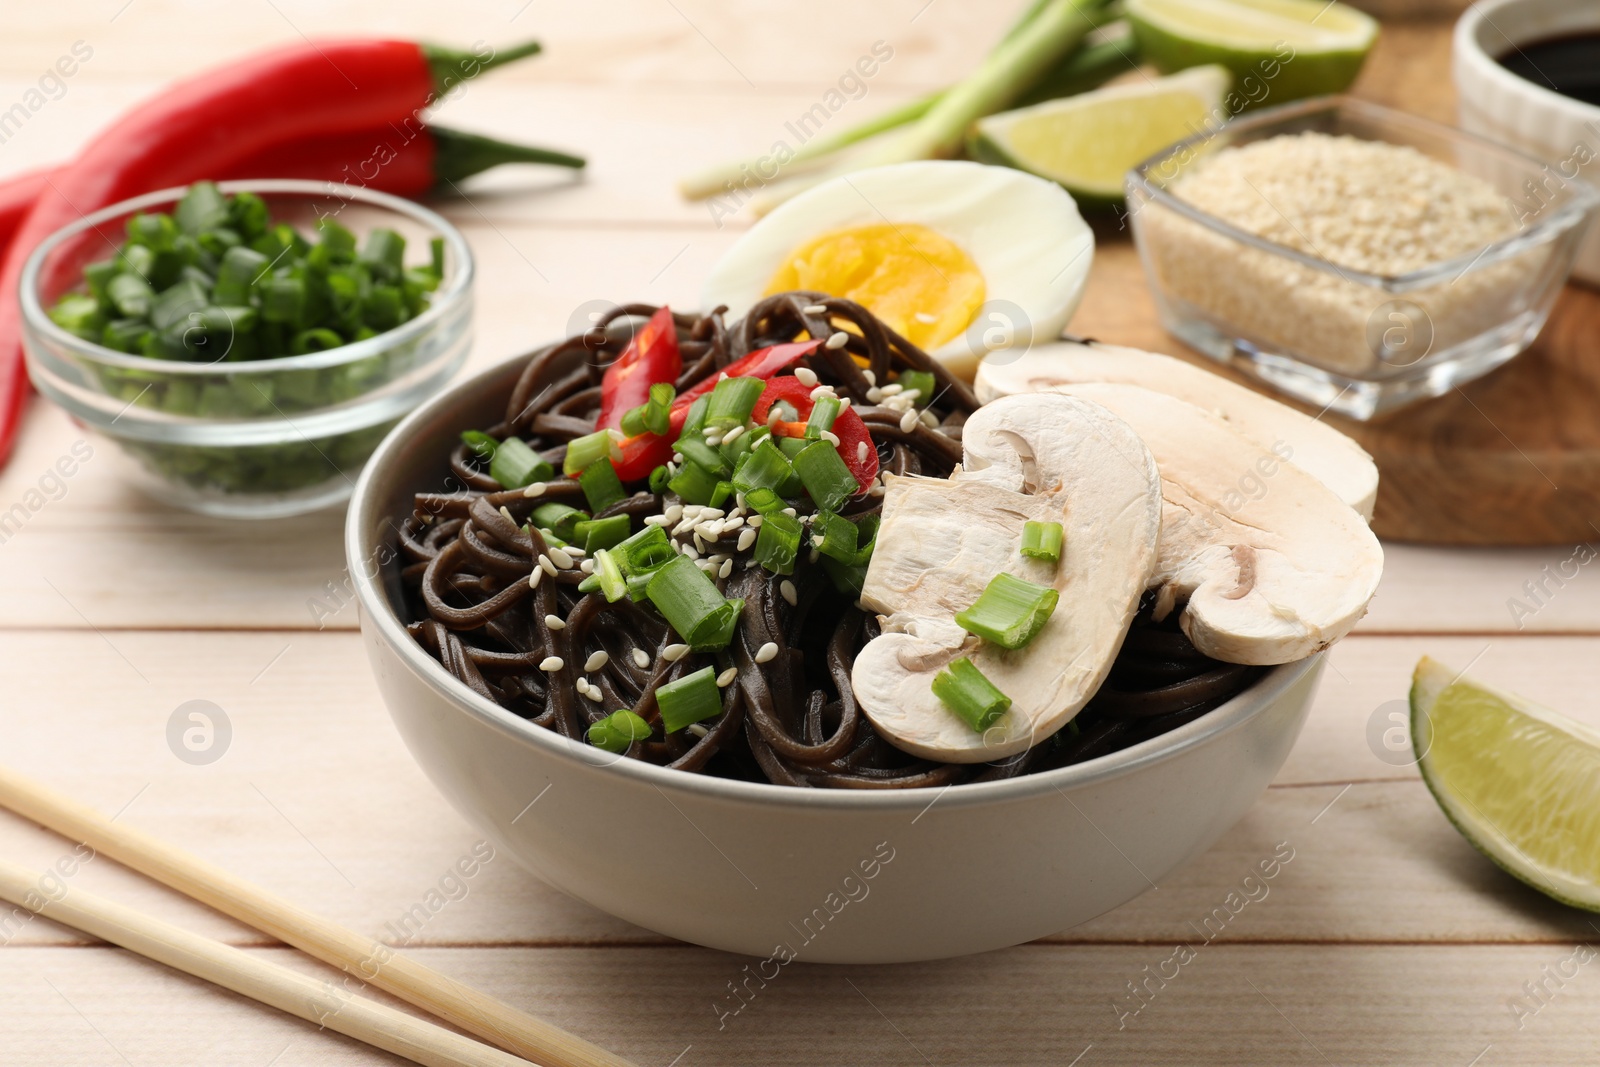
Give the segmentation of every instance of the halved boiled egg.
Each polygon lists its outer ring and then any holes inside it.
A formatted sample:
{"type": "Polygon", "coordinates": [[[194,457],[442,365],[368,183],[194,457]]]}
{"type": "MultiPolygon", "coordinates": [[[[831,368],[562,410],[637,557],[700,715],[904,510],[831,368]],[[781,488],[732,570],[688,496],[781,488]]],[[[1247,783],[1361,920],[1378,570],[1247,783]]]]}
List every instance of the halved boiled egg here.
{"type": "Polygon", "coordinates": [[[834,178],[788,201],[755,224],[714,266],[702,292],[706,308],[727,304],[730,319],[737,319],[768,294],[794,289],[817,291],[859,302],[912,343],[944,362],[956,374],[970,381],[983,354],[992,349],[1057,338],[1080,301],[1093,257],[1094,238],[1071,196],[1058,185],[1015,170],[961,161],[918,161],[869,169],[834,178]]]}

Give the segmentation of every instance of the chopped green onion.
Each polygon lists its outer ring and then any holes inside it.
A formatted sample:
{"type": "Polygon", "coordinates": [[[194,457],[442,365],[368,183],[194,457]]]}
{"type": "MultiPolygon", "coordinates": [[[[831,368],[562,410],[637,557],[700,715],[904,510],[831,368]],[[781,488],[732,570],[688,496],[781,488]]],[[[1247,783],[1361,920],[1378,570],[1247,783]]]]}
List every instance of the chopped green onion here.
{"type": "Polygon", "coordinates": [[[811,544],[819,553],[846,564],[856,563],[858,530],[855,524],[842,516],[829,512],[821,512],[813,519],[811,544]]]}
{"type": "Polygon", "coordinates": [[[173,216],[178,226],[185,234],[196,235],[225,225],[230,217],[227,200],[214,183],[207,181],[197,181],[188,188],[174,209],[173,216]]]}
{"type": "Polygon", "coordinates": [[[669,624],[694,651],[719,650],[729,643],[743,606],[743,600],[727,600],[707,575],[689,557],[680,555],[659,568],[647,587],[647,595],[669,624]]]}
{"type": "Polygon", "coordinates": [[[298,354],[330,350],[344,345],[346,341],[336,331],[326,328],[316,328],[303,331],[295,335],[291,345],[291,352],[298,354]]]}
{"type": "Polygon", "coordinates": [[[652,732],[650,724],[631,710],[623,709],[614,712],[590,726],[587,735],[590,744],[605,751],[615,754],[623,754],[633,742],[648,738],[652,732]]]}
{"type": "Polygon", "coordinates": [[[915,390],[918,394],[918,406],[925,407],[933,400],[937,386],[937,380],[931,372],[919,371],[902,371],[895,381],[902,386],[905,393],[915,390]]]}
{"type": "Polygon", "coordinates": [[[716,474],[695,463],[686,462],[681,471],[667,483],[669,489],[688,503],[708,506],[720,482],[716,474]]]}
{"type": "Polygon", "coordinates": [[[611,549],[611,554],[623,571],[630,576],[650,575],[676,557],[676,553],[664,530],[660,526],[652,525],[622,541],[611,549]]]}
{"type": "Polygon", "coordinates": [[[107,286],[116,277],[123,273],[123,267],[115,260],[103,260],[87,264],[84,268],[84,278],[91,295],[102,302],[107,298],[107,286]]]}
{"type": "Polygon", "coordinates": [[[716,669],[708,666],[657,688],[656,698],[663,727],[666,733],[674,733],[691,724],[715,717],[722,712],[722,693],[716,682],[716,669]]]}
{"type": "Polygon", "coordinates": [[[515,437],[508,437],[495,448],[490,458],[489,475],[507,489],[523,488],[537,481],[547,480],[554,477],[554,468],[526,443],[515,437]]]}
{"type": "Polygon", "coordinates": [[[273,277],[266,280],[260,285],[262,318],[266,321],[294,324],[302,319],[306,303],[306,287],[303,279],[292,277],[273,277]]]}
{"type": "Polygon", "coordinates": [[[801,539],[802,527],[798,519],[780,511],[765,515],[753,548],[753,556],[767,571],[777,574],[792,574],[801,539]]]}
{"type": "Polygon", "coordinates": [[[648,487],[651,493],[659,495],[667,491],[670,473],[666,465],[655,467],[650,473],[648,481],[648,487]]]}
{"type": "Polygon", "coordinates": [[[576,523],[589,520],[590,515],[583,511],[558,502],[549,502],[536,507],[531,514],[532,524],[537,527],[551,529],[566,541],[575,541],[577,537],[575,530],[576,523]]]}
{"type": "Polygon", "coordinates": [[[751,490],[763,488],[776,490],[787,482],[794,472],[790,463],[771,440],[763,440],[740,464],[733,474],[732,480],[735,486],[748,494],[751,490]]]}
{"type": "Polygon", "coordinates": [[[805,446],[793,460],[794,470],[819,510],[834,511],[860,491],[859,484],[833,445],[825,441],[817,441],[805,446]]]}
{"type": "Polygon", "coordinates": [[[693,402],[687,410],[685,422],[679,434],[683,437],[691,437],[700,434],[705,424],[710,401],[709,395],[702,395],[693,402]]]}
{"type": "Polygon", "coordinates": [[[817,399],[807,423],[804,436],[808,440],[820,440],[824,432],[830,431],[842,408],[842,403],[838,397],[824,396],[817,399]]]}
{"type": "Polygon", "coordinates": [[[864,564],[847,564],[824,555],[820,562],[839,593],[849,596],[858,596],[864,585],[867,568],[864,564]]]}
{"type": "Polygon", "coordinates": [[[563,474],[572,475],[580,473],[601,458],[618,459],[615,449],[616,441],[611,430],[601,430],[594,433],[579,437],[569,442],[563,464],[563,474]]]}
{"type": "Polygon", "coordinates": [[[719,476],[726,476],[731,469],[718,449],[708,444],[701,437],[683,437],[673,447],[684,456],[686,462],[700,466],[710,473],[719,476]]]}
{"type": "Polygon", "coordinates": [[[378,228],[369,233],[365,244],[357,259],[368,267],[374,278],[392,281],[400,278],[406,241],[404,237],[392,229],[378,228]]]}
{"type": "Polygon", "coordinates": [[[156,294],[147,281],[135,274],[122,273],[111,279],[106,285],[106,296],[124,318],[143,318],[148,314],[156,294]]]}
{"type": "Polygon", "coordinates": [[[670,434],[670,422],[671,408],[676,396],[676,391],[672,383],[656,383],[650,387],[649,398],[646,403],[629,410],[621,420],[621,431],[630,436],[636,436],[647,432],[662,436],[670,434]]]}
{"type": "Polygon", "coordinates": [[[970,633],[1008,649],[1019,649],[1029,643],[1049,619],[1058,602],[1059,594],[1056,589],[1039,585],[1002,573],[993,578],[973,605],[955,616],[956,623],[970,633]]]}
{"type": "Polygon", "coordinates": [[[100,311],[98,300],[89,295],[73,295],[62,298],[49,312],[52,321],[69,332],[90,341],[98,341],[106,325],[105,315],[100,311]]]}
{"type": "Polygon", "coordinates": [[[600,519],[577,522],[574,527],[576,538],[581,541],[585,552],[592,555],[599,549],[611,549],[628,538],[631,532],[631,517],[625,514],[620,514],[600,519]]]}
{"type": "Polygon", "coordinates": [[[1063,524],[1056,522],[1039,522],[1025,521],[1020,551],[1023,556],[1056,564],[1060,557],[1064,540],[1063,524]]]}
{"type": "Polygon", "coordinates": [[[664,437],[670,433],[671,408],[676,398],[676,391],[672,383],[656,383],[651,386],[648,402],[645,406],[644,422],[647,431],[664,437]]]}
{"type": "Polygon", "coordinates": [[[803,438],[785,437],[774,437],[773,439],[788,460],[792,461],[811,442],[803,438]]]}
{"type": "Polygon", "coordinates": [[[480,431],[468,430],[461,434],[462,442],[479,458],[492,460],[498,447],[498,441],[490,435],[480,431]]]}
{"type": "Polygon", "coordinates": [[[723,430],[744,425],[750,418],[756,403],[766,386],[766,380],[755,377],[739,377],[720,379],[711,393],[705,424],[723,430]]]}
{"type": "Polygon", "coordinates": [[[578,477],[579,484],[592,511],[596,514],[627,497],[627,493],[610,459],[603,457],[597,461],[589,464],[578,477]]]}
{"type": "Polygon", "coordinates": [[[616,602],[627,594],[627,582],[621,569],[609,550],[601,549],[593,554],[592,558],[595,565],[594,576],[598,577],[600,590],[605,596],[608,602],[616,602]]]}
{"type": "Polygon", "coordinates": [[[600,590],[600,579],[598,574],[590,574],[580,582],[577,588],[580,593],[588,593],[595,592],[600,590]]]}
{"type": "Polygon", "coordinates": [[[932,683],[933,694],[948,708],[971,727],[975,732],[982,733],[995,723],[1011,706],[1011,700],[988,680],[970,659],[964,658],[953,662],[937,673],[932,683]]]}
{"type": "Polygon", "coordinates": [[[775,513],[781,513],[787,505],[781,497],[773,490],[769,488],[758,488],[747,491],[745,495],[746,506],[765,517],[769,517],[775,513]]]}
{"type": "Polygon", "coordinates": [[[736,487],[730,481],[719,481],[709,503],[712,508],[722,508],[725,502],[737,492],[736,487]]]}

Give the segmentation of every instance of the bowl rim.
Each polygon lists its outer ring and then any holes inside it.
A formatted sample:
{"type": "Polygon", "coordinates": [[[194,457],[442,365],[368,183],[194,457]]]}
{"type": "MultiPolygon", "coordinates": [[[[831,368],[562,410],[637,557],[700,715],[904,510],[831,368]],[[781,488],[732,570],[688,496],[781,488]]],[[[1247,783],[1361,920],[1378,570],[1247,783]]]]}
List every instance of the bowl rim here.
{"type": "Polygon", "coordinates": [[[349,184],[299,179],[240,179],[215,183],[223,193],[295,194],[359,203],[388,210],[437,230],[460,266],[446,288],[439,289],[422,314],[376,336],[316,353],[257,360],[197,362],[158,359],[119,352],[81,338],[54,323],[38,298],[38,278],[46,257],[64,242],[115,218],[179,199],[190,186],[170,187],[120,201],[71,222],[42,240],[25,262],[19,283],[19,302],[25,326],[99,364],[120,369],[179,376],[272,374],[287,371],[336,367],[381,354],[428,331],[471,291],[477,268],[468,242],[457,228],[439,213],[402,197],[349,184]]]}
{"type": "MultiPolygon", "coordinates": [[[[1573,193],[1568,202],[1518,232],[1452,258],[1399,274],[1381,274],[1339,265],[1317,255],[1297,250],[1247,231],[1176,196],[1150,178],[1150,172],[1175,157],[1215,139],[1220,133],[1257,130],[1318,112],[1351,112],[1376,123],[1410,128],[1424,134],[1473,145],[1513,161],[1539,174],[1547,164],[1490,138],[1345,94],[1334,94],[1288,103],[1229,120],[1222,126],[1192,135],[1138,164],[1125,176],[1128,193],[1139,193],[1198,224],[1251,247],[1346,281],[1396,293],[1410,291],[1457,279],[1469,271],[1500,262],[1555,239],[1584,221],[1600,201],[1600,190],[1581,178],[1566,179],[1573,193]]],[[[1137,219],[1137,208],[1128,213],[1137,219]]]]}
{"type": "MultiPolygon", "coordinates": [[[[1573,121],[1584,123],[1600,122],[1600,107],[1565,95],[1515,74],[1506,68],[1484,46],[1480,40],[1482,27],[1489,26],[1515,49],[1531,37],[1515,40],[1496,24],[1492,16],[1545,2],[1549,0],[1477,0],[1466,9],[1457,21],[1452,34],[1452,54],[1456,59],[1455,84],[1463,100],[1469,95],[1480,98],[1484,95],[1474,79],[1481,79],[1494,90],[1517,95],[1548,111],[1554,111],[1573,121]],[[1473,78],[1463,77],[1462,65],[1471,65],[1473,78]]],[[[1600,29],[1600,9],[1595,9],[1591,21],[1594,29],[1600,29]]],[[[1582,12],[1582,7],[1572,6],[1571,11],[1582,12]]]]}
{"type": "Polygon", "coordinates": [[[1165,734],[1081,763],[997,781],[900,790],[809,789],[764,782],[750,782],[679,771],[620,756],[600,763],[587,745],[580,747],[554,731],[539,727],[477,694],[450,674],[408,634],[380,584],[387,565],[370,567],[366,561],[383,559],[380,543],[368,543],[367,530],[390,530],[395,516],[376,513],[382,499],[377,487],[416,426],[432,421],[525,366],[528,356],[519,354],[451,385],[418,407],[386,435],[362,471],[351,498],[345,522],[345,557],[359,606],[364,639],[380,639],[414,676],[456,709],[516,742],[539,749],[543,755],[660,790],[671,789],[729,802],[800,806],[810,810],[927,811],[937,802],[961,807],[1020,799],[1053,790],[1058,792],[1121,776],[1176,757],[1244,725],[1321,664],[1325,649],[1297,662],[1269,667],[1261,678],[1226,703],[1165,734]]]}

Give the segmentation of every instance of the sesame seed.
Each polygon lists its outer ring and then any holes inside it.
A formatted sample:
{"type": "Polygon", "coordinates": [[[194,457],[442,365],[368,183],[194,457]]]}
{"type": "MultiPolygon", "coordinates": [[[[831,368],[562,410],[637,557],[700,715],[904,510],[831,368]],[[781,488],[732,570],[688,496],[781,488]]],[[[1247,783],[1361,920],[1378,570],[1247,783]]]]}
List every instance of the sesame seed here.
{"type": "Polygon", "coordinates": [[[643,669],[648,668],[650,664],[650,656],[643,650],[637,648],[632,651],[632,658],[637,667],[643,669]]]}
{"type": "Polygon", "coordinates": [[[825,347],[831,350],[837,350],[842,348],[848,343],[849,335],[843,331],[837,331],[830,336],[825,343],[825,347]]]}
{"type": "Polygon", "coordinates": [[[700,519],[715,519],[722,518],[725,513],[723,510],[711,507],[702,507],[699,513],[700,519]]]}
{"type": "Polygon", "coordinates": [[[906,412],[900,420],[899,427],[902,432],[909,433],[919,424],[920,418],[916,411],[912,410],[906,412]]]}
{"type": "Polygon", "coordinates": [[[835,393],[833,386],[826,384],[820,384],[811,390],[809,397],[814,401],[826,396],[833,396],[835,393]]]}
{"type": "Polygon", "coordinates": [[[819,558],[820,554],[816,548],[811,548],[808,559],[810,563],[815,564],[819,558]]]}
{"type": "Polygon", "coordinates": [[[734,515],[720,521],[721,532],[725,533],[743,526],[745,522],[745,517],[738,515],[734,515]]]}
{"type": "Polygon", "coordinates": [[[550,559],[558,569],[571,569],[574,565],[574,560],[570,552],[558,547],[552,548],[548,554],[550,559]]]}
{"type": "Polygon", "coordinates": [[[775,404],[770,408],[766,421],[767,426],[770,427],[781,421],[782,415],[782,410],[775,404]]]}
{"type": "Polygon", "coordinates": [[[904,386],[898,383],[890,383],[879,388],[883,396],[887,397],[896,395],[904,391],[904,386]]]}
{"type": "Polygon", "coordinates": [[[822,431],[822,438],[835,447],[838,447],[840,443],[840,438],[835,434],[830,431],[822,431]]]}
{"type": "Polygon", "coordinates": [[[727,444],[733,442],[745,432],[746,428],[743,424],[734,427],[725,434],[722,439],[722,444],[727,444]]]}
{"type": "Polygon", "coordinates": [[[782,508],[782,513],[791,517],[797,517],[797,511],[793,506],[782,508]]]}
{"type": "Polygon", "coordinates": [[[529,585],[531,589],[537,589],[542,578],[545,572],[540,568],[536,567],[530,572],[529,585]]]}
{"type": "Polygon", "coordinates": [[[666,645],[662,652],[662,658],[670,662],[675,662],[681,659],[689,650],[687,644],[677,643],[666,645]]]}
{"type": "Polygon", "coordinates": [[[698,529],[693,534],[694,548],[697,556],[706,551],[705,540],[698,529]]]}
{"type": "Polygon", "coordinates": [[[747,526],[751,529],[759,529],[765,521],[764,516],[757,514],[751,516],[746,520],[747,526]]]}
{"type": "Polygon", "coordinates": [[[775,658],[779,650],[777,644],[769,641],[761,646],[757,651],[754,657],[754,661],[759,664],[763,664],[768,662],[775,658]]]}
{"type": "Polygon", "coordinates": [[[686,556],[692,560],[697,560],[701,553],[700,549],[693,545],[685,544],[681,546],[681,554],[686,556]]]}
{"type": "Polygon", "coordinates": [[[546,573],[553,577],[557,575],[558,571],[554,563],[548,555],[541,553],[538,559],[539,567],[546,573]]]}
{"type": "Polygon", "coordinates": [[[731,559],[723,561],[718,571],[718,577],[724,579],[728,578],[732,571],[733,564],[731,559]]]}
{"type": "Polygon", "coordinates": [[[589,559],[585,559],[580,564],[579,568],[583,574],[592,574],[595,568],[595,564],[593,560],[589,559]]]}
{"type": "Polygon", "coordinates": [[[864,441],[858,443],[857,451],[858,463],[865,464],[868,459],[870,451],[868,444],[864,441]]]}
{"type": "Polygon", "coordinates": [[[526,498],[535,498],[544,495],[547,489],[547,484],[544,482],[534,482],[523,489],[523,496],[526,498]]]}
{"type": "Polygon", "coordinates": [[[880,402],[883,398],[883,393],[880,388],[873,386],[866,391],[866,397],[868,401],[875,404],[880,402]]]}
{"type": "Polygon", "coordinates": [[[916,312],[913,317],[919,322],[925,324],[934,324],[937,320],[936,316],[925,312],[916,312]]]}
{"type": "Polygon", "coordinates": [[[902,399],[909,401],[913,401],[921,397],[922,391],[919,389],[910,389],[898,394],[902,399]]]}
{"type": "Polygon", "coordinates": [[[721,520],[714,520],[697,527],[697,536],[702,537],[705,541],[714,543],[719,539],[723,529],[721,520]]]}
{"type": "Polygon", "coordinates": [[[499,509],[501,515],[508,521],[516,525],[516,521],[506,506],[502,505],[499,509]]]}
{"type": "Polygon", "coordinates": [[[645,517],[644,524],[648,526],[665,526],[670,522],[664,514],[662,515],[650,515],[645,517]]]}
{"type": "Polygon", "coordinates": [[[675,523],[682,518],[685,510],[683,504],[674,504],[667,507],[662,516],[666,523],[675,523]]]}
{"type": "Polygon", "coordinates": [[[577,680],[575,686],[576,691],[581,695],[587,695],[589,684],[586,678],[580,676],[577,680]]]}
{"type": "Polygon", "coordinates": [[[813,304],[802,308],[802,313],[812,315],[826,314],[829,310],[825,305],[813,304]]]}
{"type": "Polygon", "coordinates": [[[715,553],[708,557],[709,562],[719,565],[730,558],[730,555],[726,553],[715,553]]]}
{"type": "Polygon", "coordinates": [[[780,584],[780,592],[786,602],[792,606],[797,606],[797,591],[792,581],[785,579],[780,584]]]}
{"type": "Polygon", "coordinates": [[[698,738],[702,739],[708,736],[711,731],[701,723],[694,723],[685,727],[685,732],[689,733],[698,738]]]}
{"type": "Polygon", "coordinates": [[[563,619],[556,615],[552,614],[547,614],[544,618],[545,625],[551,630],[558,631],[566,628],[566,623],[563,619]]]}
{"type": "Polygon", "coordinates": [[[584,667],[585,672],[594,672],[599,670],[606,666],[609,662],[609,654],[603,650],[595,652],[588,657],[585,662],[584,667]]]}
{"type": "Polygon", "coordinates": [[[739,551],[746,551],[754,544],[758,536],[758,531],[754,529],[746,528],[739,536],[737,547],[739,551]]]}
{"type": "Polygon", "coordinates": [[[939,424],[939,420],[930,410],[924,409],[919,416],[922,423],[930,428],[936,428],[939,424]]]}
{"type": "Polygon", "coordinates": [[[865,378],[869,385],[876,385],[876,380],[875,373],[870,369],[863,369],[861,372],[863,377],[865,378]]]}
{"type": "Polygon", "coordinates": [[[567,545],[562,550],[574,559],[583,559],[587,554],[585,550],[574,545],[567,545]]]}
{"type": "Polygon", "coordinates": [[[597,687],[591,686],[582,694],[592,701],[599,702],[603,700],[603,692],[597,687]]]}
{"type": "Polygon", "coordinates": [[[737,667],[729,667],[717,676],[716,681],[719,688],[723,688],[729,685],[736,679],[738,672],[737,667]]]}
{"type": "Polygon", "coordinates": [[[552,655],[542,660],[539,666],[541,670],[552,673],[562,670],[564,666],[564,661],[561,657],[552,655]]]}
{"type": "Polygon", "coordinates": [[[848,410],[851,406],[852,402],[852,398],[848,396],[839,397],[840,401],[840,411],[848,410]]]}
{"type": "Polygon", "coordinates": [[[712,447],[719,447],[723,442],[723,437],[714,433],[709,433],[705,438],[705,443],[712,447]]]}
{"type": "Polygon", "coordinates": [[[819,380],[815,372],[807,367],[801,366],[794,369],[794,377],[803,385],[809,387],[813,387],[817,385],[819,380]]]}

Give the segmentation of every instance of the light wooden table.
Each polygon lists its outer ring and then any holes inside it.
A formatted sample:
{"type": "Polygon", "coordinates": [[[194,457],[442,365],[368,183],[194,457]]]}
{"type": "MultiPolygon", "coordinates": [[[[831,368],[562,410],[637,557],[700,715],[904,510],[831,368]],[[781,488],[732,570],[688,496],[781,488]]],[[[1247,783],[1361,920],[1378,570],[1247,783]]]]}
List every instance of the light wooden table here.
{"type": "MultiPolygon", "coordinates": [[[[499,856],[437,908],[410,944],[428,962],[647,1065],[870,1063],[875,1064],[1347,1063],[1443,1065],[1592,1062],[1600,1032],[1600,973],[1592,964],[1559,985],[1546,978],[1600,927],[1524,888],[1480,858],[1444,821],[1411,767],[1384,763],[1368,743],[1369,725],[1399,707],[1411,666],[1424,651],[1599,724],[1594,698],[1600,607],[1587,569],[1517,629],[1506,603],[1572,550],[1444,551],[1389,545],[1388,574],[1368,620],[1334,652],[1306,732],[1268,794],[1214,849],[1133,903],[1072,931],[980,958],[857,970],[801,964],[720,1031],[714,1007],[743,960],[661,939],[557,894],[499,856]],[[1294,855],[1281,874],[1133,1016],[1128,986],[1156,971],[1259,862],[1285,843],[1294,855]],[[1548,991],[1519,1025],[1511,1001],[1542,981],[1548,991]]],[[[0,550],[0,759],[360,930],[387,938],[478,839],[420,775],[388,723],[355,636],[356,612],[344,597],[338,513],[246,526],[186,516],[143,501],[124,486],[111,448],[97,445],[93,459],[0,550]],[[166,744],[168,717],[194,698],[220,705],[233,726],[226,755],[206,767],[180,762],[166,744]]],[[[14,12],[0,41],[0,107],[16,99],[77,39],[95,50],[68,88],[0,147],[3,171],[61,157],[162,80],[268,42],[342,31],[464,42],[542,36],[549,54],[476,83],[447,109],[452,124],[586,152],[593,162],[585,182],[528,172],[492,176],[445,209],[470,237],[481,263],[476,368],[562,333],[579,305],[599,297],[694,304],[700,277],[743,227],[676,200],[670,179],[698,165],[764,146],[879,39],[895,52],[840,123],[910,97],[969,67],[1017,6],[917,0],[716,3],[712,0],[460,0],[447,4],[67,0],[14,12]]],[[[0,935],[0,1064],[276,1067],[395,1061],[38,920],[0,935]]],[[[1446,23],[1391,26],[1360,91],[1449,119],[1446,23]]],[[[1130,251],[1107,231],[1078,329],[1110,340],[1164,347],[1130,251]]],[[[73,881],[296,967],[317,968],[250,931],[96,859],[73,881]]],[[[0,479],[0,511],[22,498],[81,434],[58,412],[36,403],[18,453],[0,479]]],[[[0,855],[43,866],[68,853],[68,844],[14,818],[0,816],[0,855]]]]}

